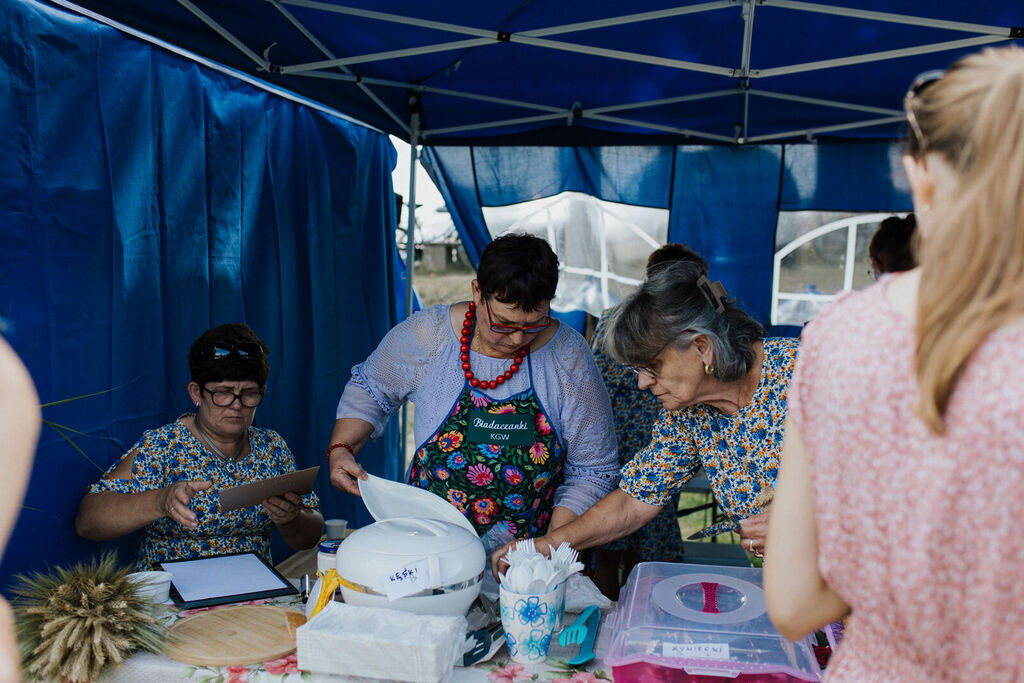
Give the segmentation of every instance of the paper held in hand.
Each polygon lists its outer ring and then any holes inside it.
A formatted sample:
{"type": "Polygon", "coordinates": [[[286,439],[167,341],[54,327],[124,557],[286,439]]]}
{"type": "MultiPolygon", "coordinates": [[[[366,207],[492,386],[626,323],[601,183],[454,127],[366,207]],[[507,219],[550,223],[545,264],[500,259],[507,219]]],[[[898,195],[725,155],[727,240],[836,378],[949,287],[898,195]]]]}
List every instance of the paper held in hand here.
{"type": "Polygon", "coordinates": [[[320,466],[316,466],[287,474],[220,490],[219,495],[220,512],[225,512],[260,504],[262,500],[274,496],[280,496],[288,492],[293,492],[300,495],[311,493],[320,466]]]}

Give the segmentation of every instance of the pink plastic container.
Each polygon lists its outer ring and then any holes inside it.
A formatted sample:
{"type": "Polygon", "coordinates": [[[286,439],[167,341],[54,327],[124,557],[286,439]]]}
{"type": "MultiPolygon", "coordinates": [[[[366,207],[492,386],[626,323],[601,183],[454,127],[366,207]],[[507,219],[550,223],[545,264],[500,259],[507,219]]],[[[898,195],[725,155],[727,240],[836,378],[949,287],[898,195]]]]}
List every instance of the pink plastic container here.
{"type": "Polygon", "coordinates": [[[643,682],[720,683],[727,680],[774,683],[793,681],[820,681],[822,674],[808,642],[791,643],[776,631],[765,612],[760,569],[753,568],[667,563],[641,563],[634,568],[621,594],[609,648],[604,660],[612,669],[616,680],[643,682]]]}

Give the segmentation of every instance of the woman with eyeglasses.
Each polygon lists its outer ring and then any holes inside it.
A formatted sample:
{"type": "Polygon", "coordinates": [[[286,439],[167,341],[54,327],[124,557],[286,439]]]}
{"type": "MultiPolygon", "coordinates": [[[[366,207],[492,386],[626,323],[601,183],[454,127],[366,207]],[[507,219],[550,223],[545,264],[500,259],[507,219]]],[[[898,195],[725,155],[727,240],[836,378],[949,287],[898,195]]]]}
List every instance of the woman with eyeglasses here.
{"type": "Polygon", "coordinates": [[[337,420],[327,453],[333,485],[358,496],[357,479],[366,475],[355,458],[368,439],[381,433],[388,418],[408,399],[415,404],[414,436],[417,446],[408,482],[436,493],[461,511],[478,531],[488,550],[515,538],[531,536],[574,519],[615,485],[618,473],[615,439],[608,396],[586,342],[579,333],[551,318],[550,305],[558,280],[558,259],[544,239],[524,234],[507,234],[494,239],[483,251],[469,301],[437,306],[418,312],[391,330],[367,360],[354,367],[337,409],[337,420]]]}
{"type": "Polygon", "coordinates": [[[267,348],[247,325],[233,322],[207,330],[191,345],[188,360],[192,381],[186,386],[196,412],[182,415],[175,422],[149,431],[90,488],[80,505],[75,529],[82,537],[97,541],[110,540],[141,529],[138,569],[153,569],[161,561],[255,550],[270,561],[270,532],[277,527],[287,544],[297,549],[313,547],[320,539],[323,523],[315,493],[302,496],[292,492],[262,500],[262,505],[220,513],[218,494],[220,490],[296,471],[294,458],[281,436],[272,430],[251,426],[255,411],[265,394],[268,371],[267,348]]]}
{"type": "Polygon", "coordinates": [[[1015,647],[1024,641],[1024,551],[1018,538],[1024,513],[1024,149],[1024,48],[989,49],[958,60],[944,73],[931,73],[913,83],[904,101],[909,131],[904,165],[910,184],[919,232],[918,267],[843,298],[807,326],[794,379],[779,482],[770,527],[765,583],[768,613],[783,635],[795,639],[849,613],[845,634],[827,668],[832,681],[1021,681],[1024,675],[1015,647]]]}
{"type": "MultiPolygon", "coordinates": [[[[690,260],[667,263],[654,270],[635,292],[622,303],[612,321],[603,348],[617,362],[632,366],[639,389],[648,389],[664,408],[652,429],[651,441],[622,468],[620,486],[571,524],[553,530],[535,543],[541,548],[567,541],[577,550],[600,545],[632,533],[652,520],[703,464],[717,502],[728,520],[705,530],[704,536],[738,530],[743,548],[759,556],[763,552],[768,514],[763,508],[774,483],[780,452],[787,391],[799,342],[786,338],[765,338],[762,327],[729,299],[721,283],[708,281],[702,260],[690,260]]],[[[504,548],[491,555],[493,572],[500,572],[504,548]]]]}
{"type": "MultiPolygon", "coordinates": [[[[649,390],[638,387],[637,375],[630,366],[617,362],[604,351],[603,344],[617,307],[603,311],[594,329],[592,349],[611,401],[619,450],[620,466],[626,464],[650,442],[653,427],[663,409],[660,402],[649,390]]],[[[682,562],[684,548],[677,513],[680,494],[676,491],[652,520],[632,534],[594,549],[592,578],[600,590],[611,599],[617,599],[621,586],[636,563],[653,561],[682,562]]],[[[707,275],[707,264],[699,254],[680,243],[669,243],[658,248],[648,256],[645,272],[651,274],[666,263],[677,261],[693,261],[701,266],[703,274],[707,275]]]]}

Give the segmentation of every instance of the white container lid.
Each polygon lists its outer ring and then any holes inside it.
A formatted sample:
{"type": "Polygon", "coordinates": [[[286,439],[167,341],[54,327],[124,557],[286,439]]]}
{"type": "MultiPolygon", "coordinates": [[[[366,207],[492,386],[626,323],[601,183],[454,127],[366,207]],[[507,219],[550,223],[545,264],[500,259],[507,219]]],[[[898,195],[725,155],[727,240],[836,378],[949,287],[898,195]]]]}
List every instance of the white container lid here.
{"type": "Polygon", "coordinates": [[[393,572],[420,562],[427,562],[430,577],[429,587],[433,588],[467,582],[477,582],[485,568],[486,556],[479,538],[462,527],[440,520],[412,518],[394,518],[380,521],[357,530],[351,534],[339,548],[337,554],[337,567],[339,575],[351,584],[359,584],[380,593],[384,592],[387,576],[393,572]]]}
{"type": "Polygon", "coordinates": [[[421,488],[388,480],[369,474],[367,479],[358,481],[361,496],[370,514],[378,521],[396,518],[433,519],[455,524],[468,530],[477,538],[478,534],[468,519],[446,500],[435,494],[421,488]]]}

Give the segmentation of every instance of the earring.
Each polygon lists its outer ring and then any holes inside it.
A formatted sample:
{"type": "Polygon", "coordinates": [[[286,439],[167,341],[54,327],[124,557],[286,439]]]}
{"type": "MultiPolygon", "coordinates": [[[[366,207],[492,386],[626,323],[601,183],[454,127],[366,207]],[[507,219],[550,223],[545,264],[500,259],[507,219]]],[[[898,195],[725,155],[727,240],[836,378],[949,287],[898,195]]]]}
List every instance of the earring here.
{"type": "Polygon", "coordinates": [[[709,365],[705,363],[704,366],[704,371],[707,376],[712,376],[714,372],[714,368],[713,365],[709,365]]]}

